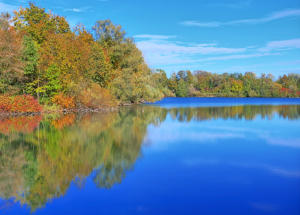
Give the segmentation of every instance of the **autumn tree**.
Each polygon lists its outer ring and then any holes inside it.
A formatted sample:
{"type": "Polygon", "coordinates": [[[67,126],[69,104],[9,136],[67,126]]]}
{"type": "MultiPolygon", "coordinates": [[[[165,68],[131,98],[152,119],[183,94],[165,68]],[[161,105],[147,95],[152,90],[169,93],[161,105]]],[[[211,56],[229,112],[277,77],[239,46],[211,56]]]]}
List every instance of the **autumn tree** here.
{"type": "Polygon", "coordinates": [[[22,86],[23,86],[22,82],[24,79],[24,75],[23,64],[21,60],[22,52],[22,37],[10,24],[11,17],[8,13],[0,15],[0,93],[5,93],[14,94],[22,92],[22,86]]]}
{"type": "Polygon", "coordinates": [[[70,32],[70,27],[66,20],[62,17],[54,15],[50,13],[46,13],[45,8],[40,8],[32,3],[29,3],[29,8],[22,8],[18,11],[15,12],[14,20],[14,24],[17,29],[27,33],[33,38],[33,40],[40,44],[44,42],[48,34],[51,33],[61,34],[70,32]]]}

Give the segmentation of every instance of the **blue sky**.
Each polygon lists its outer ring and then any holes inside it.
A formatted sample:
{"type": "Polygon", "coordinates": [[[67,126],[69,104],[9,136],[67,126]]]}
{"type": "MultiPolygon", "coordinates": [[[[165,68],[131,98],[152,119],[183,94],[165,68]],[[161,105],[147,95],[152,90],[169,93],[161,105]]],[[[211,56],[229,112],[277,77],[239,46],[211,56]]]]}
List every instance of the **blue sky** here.
{"type": "MultiPolygon", "coordinates": [[[[300,0],[230,0],[226,1],[198,0],[187,0],[183,1],[165,0],[72,0],[57,1],[49,0],[35,0],[36,4],[59,15],[65,16],[72,25],[83,22],[89,29],[97,20],[110,19],[116,24],[122,25],[129,37],[134,37],[138,46],[142,51],[148,65],[152,68],[160,68],[166,70],[168,74],[181,70],[204,70],[217,73],[227,72],[231,73],[252,71],[258,74],[265,73],[270,73],[276,76],[286,73],[300,73],[300,0]]],[[[0,11],[12,11],[21,5],[26,6],[27,0],[0,0],[0,11]]]]}

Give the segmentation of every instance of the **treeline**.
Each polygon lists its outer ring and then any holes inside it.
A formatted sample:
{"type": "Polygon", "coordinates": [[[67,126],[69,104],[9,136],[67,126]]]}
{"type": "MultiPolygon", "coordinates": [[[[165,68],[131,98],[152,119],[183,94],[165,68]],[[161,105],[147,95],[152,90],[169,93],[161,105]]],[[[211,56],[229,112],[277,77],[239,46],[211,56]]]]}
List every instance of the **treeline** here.
{"type": "Polygon", "coordinates": [[[157,83],[160,90],[166,94],[170,93],[178,97],[300,97],[300,74],[292,74],[280,76],[277,81],[271,74],[266,75],[262,73],[261,77],[257,77],[255,73],[247,72],[244,74],[238,73],[230,74],[226,73],[222,74],[215,74],[203,71],[197,71],[193,72],[187,71],[180,71],[177,73],[173,73],[169,80],[163,70],[158,70],[153,75],[157,83]]]}
{"type": "MultiPolygon", "coordinates": [[[[299,75],[292,74],[287,76],[280,77],[277,81],[270,75],[257,78],[254,73],[238,74],[212,74],[207,72],[197,71],[192,74],[190,71],[181,71],[168,78],[163,70],[151,71],[145,62],[142,53],[136,46],[133,39],[128,37],[122,27],[114,24],[109,20],[99,21],[89,30],[80,24],[71,29],[65,18],[51,13],[31,3],[28,8],[20,8],[12,17],[7,13],[2,13],[0,17],[0,95],[2,94],[0,105],[0,111],[10,111],[16,102],[16,95],[32,95],[40,104],[49,105],[55,104],[62,108],[76,108],[81,107],[98,108],[102,106],[112,106],[122,103],[140,103],[146,101],[150,102],[169,96],[184,97],[188,96],[267,97],[300,97],[300,80],[299,75]]],[[[27,102],[28,98],[33,101],[31,97],[17,97],[35,111],[41,109],[33,102],[27,102]]],[[[24,107],[15,108],[18,112],[25,112],[24,107]]]]}
{"type": "Polygon", "coordinates": [[[78,105],[90,107],[96,107],[100,104],[113,105],[117,103],[137,103],[145,101],[153,101],[164,96],[153,81],[151,71],[146,64],[140,51],[136,46],[133,39],[126,37],[125,31],[119,25],[113,25],[110,20],[98,21],[89,32],[83,25],[78,25],[72,30],[64,17],[55,15],[31,3],[28,8],[22,8],[14,12],[14,16],[2,13],[0,20],[0,94],[10,95],[31,94],[43,104],[55,103],[66,108],[72,108],[78,105]]]}

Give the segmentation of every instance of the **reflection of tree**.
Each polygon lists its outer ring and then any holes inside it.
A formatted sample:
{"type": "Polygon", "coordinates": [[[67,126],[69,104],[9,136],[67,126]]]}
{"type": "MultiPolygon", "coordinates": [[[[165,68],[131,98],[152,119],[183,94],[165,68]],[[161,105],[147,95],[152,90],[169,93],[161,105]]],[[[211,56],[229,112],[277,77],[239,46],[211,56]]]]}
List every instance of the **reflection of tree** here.
{"type": "Polygon", "coordinates": [[[201,121],[205,120],[218,119],[234,119],[239,120],[241,119],[252,120],[259,116],[268,119],[272,119],[277,113],[281,117],[292,120],[293,119],[298,119],[300,116],[300,106],[298,105],[275,106],[269,105],[262,106],[254,105],[247,105],[243,106],[239,106],[217,107],[209,107],[187,108],[170,108],[169,112],[173,120],[177,120],[181,122],[188,122],[192,120],[201,121]]]}
{"type": "Polygon", "coordinates": [[[147,132],[148,124],[158,125],[164,121],[169,113],[174,120],[186,122],[193,120],[200,121],[214,119],[244,119],[251,120],[258,116],[269,119],[276,114],[287,119],[297,119],[300,115],[300,106],[246,106],[224,107],[176,108],[169,109],[149,106],[140,106],[121,109],[120,111],[105,113],[80,115],[65,115],[55,119],[47,117],[37,126],[32,126],[28,129],[18,129],[12,125],[21,123],[30,119],[16,118],[6,119],[6,122],[15,122],[9,125],[9,130],[0,131],[0,197],[6,199],[12,198],[30,206],[32,210],[43,206],[51,199],[63,195],[74,180],[78,185],[82,185],[86,177],[92,173],[94,183],[101,188],[111,188],[115,183],[120,183],[128,171],[132,169],[141,152],[141,145],[147,132]]]}
{"type": "Polygon", "coordinates": [[[46,204],[46,202],[53,198],[58,197],[64,194],[74,179],[79,184],[95,169],[94,180],[98,187],[108,188],[112,187],[115,183],[120,183],[125,176],[126,171],[130,170],[140,154],[141,146],[147,130],[147,126],[151,123],[157,124],[164,120],[164,117],[160,120],[156,119],[155,109],[151,108],[146,111],[142,108],[129,108],[116,112],[105,113],[94,115],[65,115],[57,119],[51,120],[47,118],[41,122],[39,128],[30,133],[14,130],[10,135],[0,134],[0,194],[2,198],[7,199],[14,197],[16,201],[29,205],[33,211],[34,210],[46,204]]]}
{"type": "Polygon", "coordinates": [[[24,116],[12,117],[0,118],[0,133],[8,135],[15,132],[30,133],[34,131],[34,130],[39,124],[42,119],[43,118],[39,115],[34,115],[36,116],[24,116]]]}
{"type": "Polygon", "coordinates": [[[126,172],[132,167],[140,153],[140,147],[146,134],[146,130],[149,124],[152,123],[156,125],[165,120],[166,114],[166,110],[149,107],[147,108],[133,108],[126,111],[121,111],[120,116],[114,125],[105,132],[102,137],[102,141],[112,143],[111,147],[108,150],[104,151],[104,162],[95,172],[94,181],[98,187],[110,188],[116,183],[120,183],[126,172]]]}

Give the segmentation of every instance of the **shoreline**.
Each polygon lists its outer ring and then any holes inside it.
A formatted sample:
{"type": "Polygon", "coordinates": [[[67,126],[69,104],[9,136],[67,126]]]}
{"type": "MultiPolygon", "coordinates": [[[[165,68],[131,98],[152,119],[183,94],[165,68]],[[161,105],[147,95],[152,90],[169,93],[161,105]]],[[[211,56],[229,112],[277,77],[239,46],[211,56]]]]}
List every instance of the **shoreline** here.
{"type": "Polygon", "coordinates": [[[3,117],[10,117],[27,116],[34,116],[46,114],[60,113],[61,114],[80,113],[95,113],[106,112],[115,111],[119,109],[119,107],[110,107],[108,108],[99,108],[95,109],[87,108],[69,109],[58,110],[52,111],[31,112],[0,112],[0,118],[3,117]]]}
{"type": "MultiPolygon", "coordinates": [[[[137,104],[131,103],[126,103],[111,107],[93,108],[84,108],[64,109],[52,110],[48,110],[37,112],[1,112],[0,110],[0,119],[3,117],[9,117],[28,116],[33,116],[47,114],[51,114],[58,113],[62,114],[79,113],[96,113],[105,112],[116,111],[123,107],[127,107],[137,105],[149,104],[153,104],[153,102],[145,102],[137,104]]],[[[178,99],[185,98],[234,98],[246,99],[250,98],[269,99],[300,99],[300,97],[164,97],[163,99],[156,101],[158,102],[164,99],[169,98],[180,98],[178,99]]]]}

